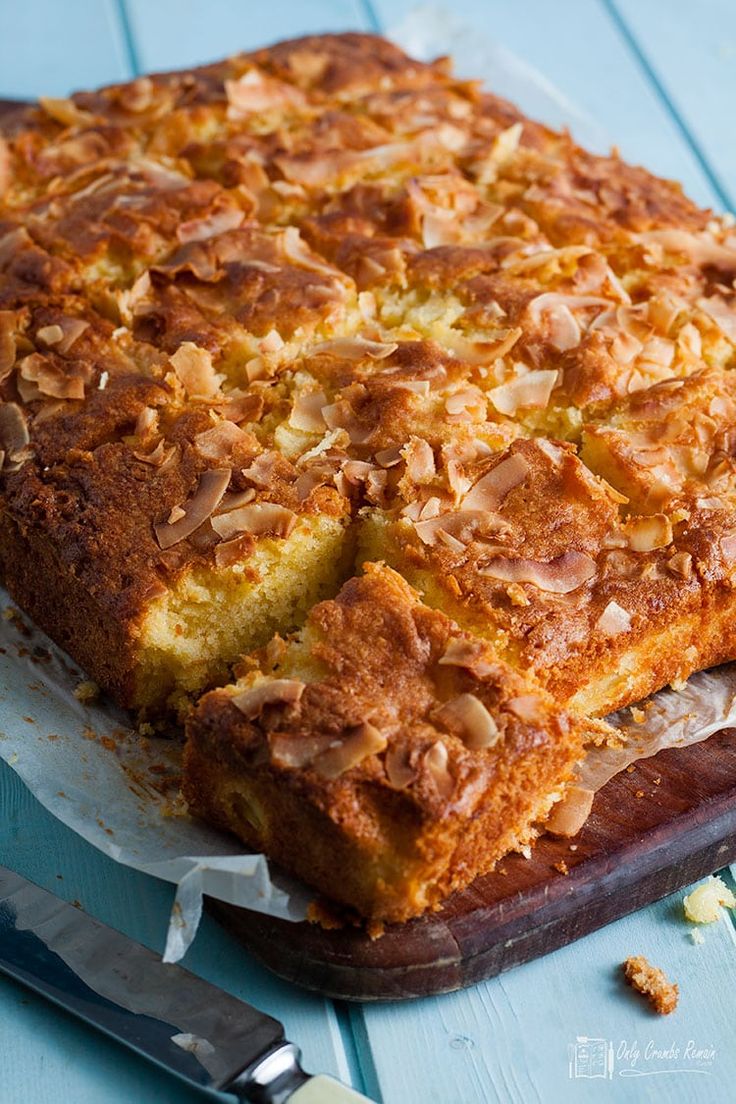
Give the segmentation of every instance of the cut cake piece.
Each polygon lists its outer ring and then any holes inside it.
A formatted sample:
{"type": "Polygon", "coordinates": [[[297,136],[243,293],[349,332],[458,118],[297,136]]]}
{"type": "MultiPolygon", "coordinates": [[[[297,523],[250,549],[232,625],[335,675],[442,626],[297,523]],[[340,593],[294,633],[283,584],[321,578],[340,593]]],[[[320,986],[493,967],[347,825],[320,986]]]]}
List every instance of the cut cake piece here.
{"type": "Polygon", "coordinates": [[[444,614],[426,607],[404,579],[382,565],[366,565],[366,574],[348,581],[335,599],[314,607],[302,632],[290,643],[277,640],[249,664],[239,682],[204,696],[188,721],[183,790],[193,812],[237,833],[248,846],[265,852],[332,899],[351,907],[372,921],[402,921],[421,913],[487,870],[507,851],[528,844],[563,789],[587,737],[596,729],[558,707],[551,697],[502,661],[486,642],[462,630],[444,614]]]}

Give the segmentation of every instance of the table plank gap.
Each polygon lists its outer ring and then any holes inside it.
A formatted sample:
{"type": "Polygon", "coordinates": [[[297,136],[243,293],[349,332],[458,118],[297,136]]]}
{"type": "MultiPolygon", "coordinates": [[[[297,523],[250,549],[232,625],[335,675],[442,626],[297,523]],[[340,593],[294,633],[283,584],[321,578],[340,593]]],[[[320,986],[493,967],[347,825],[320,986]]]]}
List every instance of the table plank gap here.
{"type": "Polygon", "coordinates": [[[600,0],[641,69],[665,109],[705,175],[722,209],[731,209],[733,202],[719,176],[710,163],[700,142],[682,114],[664,82],[650,60],[648,54],[619,10],[614,0],[600,0]]]}
{"type": "Polygon", "coordinates": [[[653,0],[612,0],[646,56],[662,85],[720,184],[732,209],[736,201],[736,132],[729,108],[736,97],[736,8],[731,0],[711,0],[695,8],[688,0],[669,0],[664,18],[661,5],[653,0]]]}

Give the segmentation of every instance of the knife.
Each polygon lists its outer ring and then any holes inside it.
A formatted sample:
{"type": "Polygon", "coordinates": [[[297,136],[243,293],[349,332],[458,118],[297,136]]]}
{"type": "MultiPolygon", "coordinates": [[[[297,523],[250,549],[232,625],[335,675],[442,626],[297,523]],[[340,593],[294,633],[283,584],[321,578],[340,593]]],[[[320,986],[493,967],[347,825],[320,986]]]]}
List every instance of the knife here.
{"type": "Polygon", "coordinates": [[[261,1104],[353,1104],[369,1099],[326,1075],[309,1076],[300,1068],[300,1049],[285,1039],[282,1023],[178,966],[161,962],[160,956],[8,869],[0,865],[0,970],[172,1073],[205,1091],[231,1093],[240,1099],[261,1104]]]}

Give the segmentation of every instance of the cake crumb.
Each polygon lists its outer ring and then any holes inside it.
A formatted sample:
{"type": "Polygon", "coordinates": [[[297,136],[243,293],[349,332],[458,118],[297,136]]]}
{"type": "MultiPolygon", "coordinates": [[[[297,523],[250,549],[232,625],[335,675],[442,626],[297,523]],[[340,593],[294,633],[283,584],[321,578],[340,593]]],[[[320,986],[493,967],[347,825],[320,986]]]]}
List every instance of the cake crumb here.
{"type": "Polygon", "coordinates": [[[653,1008],[658,1014],[667,1015],[674,1011],[677,1005],[679,996],[679,986],[675,983],[670,983],[662,970],[651,965],[644,956],[630,956],[622,965],[626,980],[636,991],[646,996],[653,1008]]]}
{"type": "Polygon", "coordinates": [[[100,688],[94,681],[88,680],[84,680],[77,685],[73,692],[76,699],[82,703],[90,703],[96,701],[100,693],[100,688]]]}
{"type": "Polygon", "coordinates": [[[690,894],[684,898],[683,905],[685,917],[692,922],[700,924],[714,923],[720,919],[722,906],[733,910],[736,905],[736,898],[720,877],[712,876],[699,886],[690,894]]]}
{"type": "Polygon", "coordinates": [[[699,945],[703,944],[705,941],[704,935],[700,929],[691,929],[689,932],[689,936],[694,944],[699,945]]]}
{"type": "Polygon", "coordinates": [[[554,869],[558,871],[560,874],[567,875],[569,874],[569,869],[567,864],[564,860],[560,860],[554,864],[554,869]]]}
{"type": "Polygon", "coordinates": [[[646,714],[644,710],[638,707],[634,707],[632,706],[630,710],[631,716],[635,723],[639,724],[643,723],[646,719],[646,714]]]}

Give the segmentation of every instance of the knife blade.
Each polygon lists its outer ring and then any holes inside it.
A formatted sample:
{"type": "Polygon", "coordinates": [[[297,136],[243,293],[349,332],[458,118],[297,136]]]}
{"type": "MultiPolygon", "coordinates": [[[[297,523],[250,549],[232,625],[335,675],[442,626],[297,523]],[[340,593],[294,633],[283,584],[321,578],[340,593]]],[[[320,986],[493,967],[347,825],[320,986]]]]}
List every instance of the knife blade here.
{"type": "Polygon", "coordinates": [[[5,867],[0,866],[0,970],[163,1068],[205,1091],[230,1093],[257,1104],[354,1104],[368,1099],[326,1075],[310,1076],[301,1069],[299,1048],[286,1040],[281,1023],[179,966],[163,963],[158,955],[5,867]]]}

